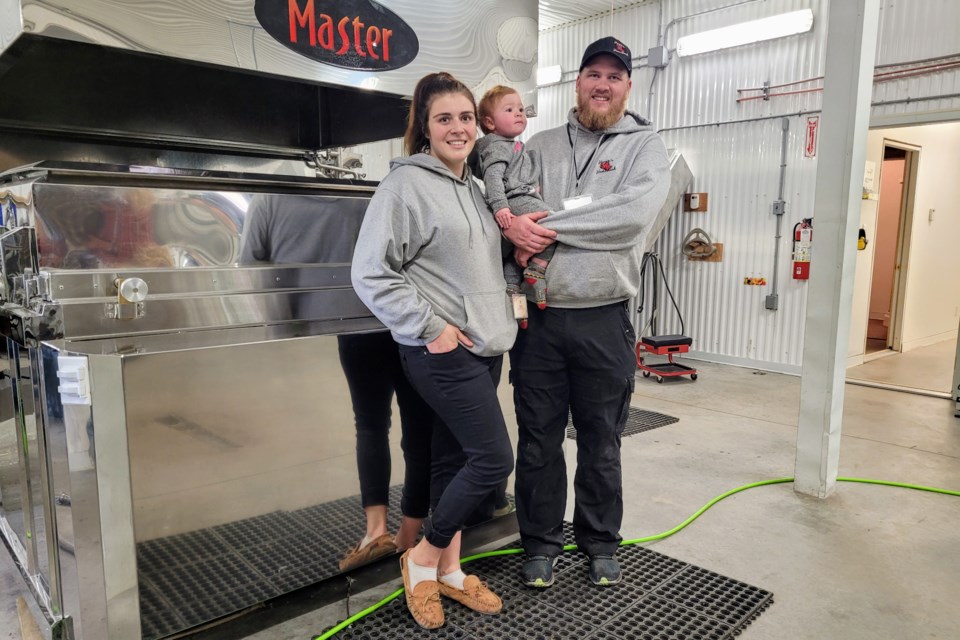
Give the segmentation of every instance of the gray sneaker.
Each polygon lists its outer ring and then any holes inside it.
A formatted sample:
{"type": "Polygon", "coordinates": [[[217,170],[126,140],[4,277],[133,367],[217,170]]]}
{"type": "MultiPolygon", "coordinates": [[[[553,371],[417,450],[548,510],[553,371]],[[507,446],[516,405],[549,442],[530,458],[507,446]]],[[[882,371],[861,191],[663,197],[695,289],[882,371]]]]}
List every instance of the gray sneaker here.
{"type": "Polygon", "coordinates": [[[595,555],[590,558],[589,577],[592,583],[597,586],[611,586],[622,582],[622,573],[618,562],[613,556],[607,555],[595,555]]]}
{"type": "Polygon", "coordinates": [[[553,568],[557,565],[558,557],[551,558],[546,556],[528,556],[523,564],[521,573],[523,582],[525,586],[533,588],[545,589],[553,585],[555,580],[553,568]]]}

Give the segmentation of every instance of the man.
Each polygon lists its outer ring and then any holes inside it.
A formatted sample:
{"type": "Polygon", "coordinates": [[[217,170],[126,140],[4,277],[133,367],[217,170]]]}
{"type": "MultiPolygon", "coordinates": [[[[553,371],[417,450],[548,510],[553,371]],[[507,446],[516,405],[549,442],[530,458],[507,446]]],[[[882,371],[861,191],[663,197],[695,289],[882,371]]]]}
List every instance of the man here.
{"type": "Polygon", "coordinates": [[[553,568],[563,545],[562,521],[565,509],[567,480],[562,447],[569,410],[577,431],[574,528],[577,544],[590,558],[590,580],[599,587],[618,583],[622,576],[614,554],[619,544],[623,510],[620,441],[633,389],[636,366],[634,352],[635,338],[626,303],[637,294],[644,236],[664,202],[670,182],[665,146],[648,121],[625,107],[631,87],[631,53],[617,38],[605,37],[591,44],[585,51],[576,82],[577,107],[571,110],[566,125],[534,135],[527,147],[544,157],[541,189],[550,211],[518,217],[504,234],[516,245],[516,257],[521,264],[554,241],[560,245],[546,272],[549,306],[543,311],[528,303],[529,329],[521,332],[511,354],[511,372],[519,430],[516,485],[518,519],[526,556],[521,575],[526,586],[545,588],[554,583],[553,568]]]}

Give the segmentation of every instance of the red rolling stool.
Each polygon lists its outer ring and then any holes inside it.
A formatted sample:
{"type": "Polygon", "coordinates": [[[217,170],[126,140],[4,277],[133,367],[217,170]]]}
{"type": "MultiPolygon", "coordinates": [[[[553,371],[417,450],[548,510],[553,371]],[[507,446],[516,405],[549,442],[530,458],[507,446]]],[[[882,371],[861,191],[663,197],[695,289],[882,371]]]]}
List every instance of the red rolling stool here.
{"type": "Polygon", "coordinates": [[[697,372],[694,368],[674,362],[673,358],[675,354],[688,352],[693,338],[681,335],[643,336],[636,345],[637,367],[643,371],[643,376],[648,378],[652,374],[656,376],[658,383],[662,383],[665,377],[689,376],[693,381],[697,380],[697,372]],[[665,355],[669,358],[667,362],[653,363],[648,364],[643,361],[646,354],[665,355]]]}

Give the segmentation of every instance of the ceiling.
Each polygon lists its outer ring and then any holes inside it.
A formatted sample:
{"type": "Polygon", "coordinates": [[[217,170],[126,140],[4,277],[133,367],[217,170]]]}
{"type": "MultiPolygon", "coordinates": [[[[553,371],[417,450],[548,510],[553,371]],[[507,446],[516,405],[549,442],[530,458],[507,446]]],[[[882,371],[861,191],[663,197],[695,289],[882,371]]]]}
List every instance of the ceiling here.
{"type": "Polygon", "coordinates": [[[610,10],[657,1],[658,0],[539,0],[539,29],[543,30],[576,20],[596,16],[610,10]]]}

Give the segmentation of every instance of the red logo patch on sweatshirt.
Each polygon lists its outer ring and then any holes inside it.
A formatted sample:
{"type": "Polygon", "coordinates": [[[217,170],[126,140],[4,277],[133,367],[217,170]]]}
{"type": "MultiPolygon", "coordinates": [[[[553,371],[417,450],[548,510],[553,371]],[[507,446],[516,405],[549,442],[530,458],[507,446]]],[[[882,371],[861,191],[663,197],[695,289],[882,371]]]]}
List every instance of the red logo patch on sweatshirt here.
{"type": "Polygon", "coordinates": [[[601,160],[598,164],[598,169],[597,174],[601,173],[608,172],[616,170],[616,168],[612,161],[613,160],[601,160]]]}

